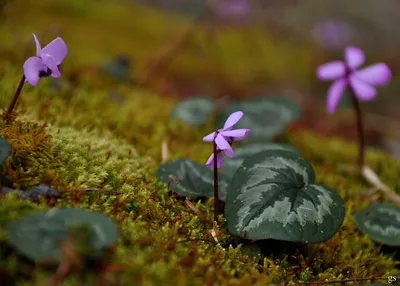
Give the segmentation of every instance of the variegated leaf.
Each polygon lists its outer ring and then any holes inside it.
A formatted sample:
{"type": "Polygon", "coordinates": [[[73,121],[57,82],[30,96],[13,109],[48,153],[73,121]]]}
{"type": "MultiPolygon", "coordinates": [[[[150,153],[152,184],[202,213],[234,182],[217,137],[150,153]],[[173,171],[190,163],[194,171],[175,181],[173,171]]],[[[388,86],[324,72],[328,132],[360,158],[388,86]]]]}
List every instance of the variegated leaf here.
{"type": "Polygon", "coordinates": [[[225,107],[220,113],[217,118],[216,124],[217,124],[216,128],[222,128],[225,120],[231,113],[240,110],[245,114],[235,127],[236,129],[245,128],[251,128],[251,132],[248,138],[249,141],[260,141],[269,140],[274,136],[282,132],[287,124],[296,120],[301,116],[301,108],[297,103],[287,98],[280,96],[269,96],[267,97],[258,97],[243,101],[239,101],[233,102],[225,107]]]}
{"type": "Polygon", "coordinates": [[[367,235],[373,240],[377,242],[386,244],[392,246],[400,246],[400,208],[396,206],[388,204],[374,204],[369,206],[365,209],[355,214],[355,221],[356,225],[361,231],[367,235]]]}
{"type": "Polygon", "coordinates": [[[191,125],[200,125],[206,123],[209,117],[210,113],[214,110],[215,106],[214,101],[208,98],[204,97],[198,97],[194,98],[190,98],[186,100],[179,103],[173,110],[171,114],[171,117],[180,119],[191,125]]]}
{"type": "Polygon", "coordinates": [[[245,159],[253,155],[263,151],[270,150],[286,150],[294,152],[299,152],[295,148],[289,145],[280,143],[266,143],[264,144],[253,144],[241,146],[234,149],[235,155],[233,158],[226,158],[222,167],[223,173],[229,177],[232,178],[237,169],[238,169],[245,159]]]}
{"type": "MultiPolygon", "coordinates": [[[[179,194],[183,195],[190,198],[205,197],[212,197],[214,194],[214,179],[213,170],[202,164],[186,159],[177,159],[179,160],[170,161],[160,165],[157,171],[157,178],[162,182],[169,185],[169,190],[173,190],[179,194]]],[[[223,174],[219,174],[219,196],[221,200],[224,200],[226,196],[227,179],[223,174]]]]}
{"type": "Polygon", "coordinates": [[[315,243],[325,241],[334,235],[343,223],[344,215],[344,203],[340,196],[330,187],[315,184],[315,176],[312,166],[297,153],[283,150],[268,150],[254,155],[246,159],[236,172],[228,188],[229,190],[226,201],[225,210],[229,231],[233,234],[250,239],[272,239],[288,241],[295,241],[309,243],[315,243]]]}

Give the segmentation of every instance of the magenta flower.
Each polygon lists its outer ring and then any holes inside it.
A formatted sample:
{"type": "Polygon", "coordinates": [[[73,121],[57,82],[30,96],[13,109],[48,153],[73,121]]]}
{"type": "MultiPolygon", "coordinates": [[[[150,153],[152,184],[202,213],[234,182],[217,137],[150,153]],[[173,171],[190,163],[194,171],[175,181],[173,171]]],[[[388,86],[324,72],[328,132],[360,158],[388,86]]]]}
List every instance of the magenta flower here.
{"type": "Polygon", "coordinates": [[[348,86],[356,98],[362,101],[367,101],[373,99],[376,95],[376,87],[385,85],[391,78],[391,72],[387,65],[383,63],[378,63],[362,69],[360,70],[356,70],[365,62],[365,57],[363,51],[356,47],[349,46],[345,50],[344,54],[345,58],[344,62],[340,61],[336,61],[325,64],[319,67],[317,71],[317,77],[321,80],[335,80],[328,91],[327,107],[328,113],[333,113],[343,93],[348,86]]]}
{"type": "MultiPolygon", "coordinates": [[[[214,142],[217,146],[217,167],[220,168],[222,164],[224,159],[222,153],[223,150],[228,157],[233,157],[234,153],[231,146],[234,141],[238,141],[243,139],[250,134],[250,129],[240,129],[232,130],[232,127],[240,120],[244,112],[238,111],[231,114],[226,121],[223,128],[211,133],[203,138],[203,141],[208,142],[214,142]]],[[[214,154],[212,154],[206,163],[206,166],[213,168],[214,164],[214,154]]]]}
{"type": "Polygon", "coordinates": [[[38,82],[40,77],[50,76],[54,78],[57,78],[61,76],[58,66],[62,63],[67,54],[68,49],[64,41],[59,37],[55,39],[42,49],[40,44],[35,34],[33,34],[34,39],[36,44],[36,49],[37,51],[36,56],[28,58],[25,62],[23,66],[25,78],[26,78],[25,82],[29,82],[31,85],[36,86],[38,82]]]}
{"type": "Polygon", "coordinates": [[[220,16],[241,17],[246,17],[250,12],[250,8],[249,1],[247,0],[221,0],[223,1],[219,1],[217,6],[216,7],[217,11],[220,16]]]}
{"type": "Polygon", "coordinates": [[[243,139],[250,134],[250,129],[240,129],[232,130],[232,127],[243,117],[243,112],[238,111],[231,114],[226,121],[223,128],[219,129],[204,137],[203,141],[209,142],[213,142],[213,154],[211,155],[206,163],[206,166],[214,169],[214,220],[218,223],[219,206],[218,183],[218,168],[220,168],[223,162],[222,150],[229,157],[233,157],[234,153],[231,146],[234,141],[238,141],[243,139]],[[217,157],[216,161],[213,159],[217,157]]]}
{"type": "Polygon", "coordinates": [[[316,43],[322,47],[329,50],[337,50],[342,48],[348,44],[352,39],[354,35],[354,31],[352,27],[346,22],[338,20],[330,19],[317,23],[312,30],[313,37],[316,43]]]}
{"type": "Polygon", "coordinates": [[[35,34],[33,34],[36,45],[37,55],[33,57],[28,58],[25,62],[23,66],[24,72],[21,79],[16,91],[4,115],[4,119],[8,122],[12,119],[11,115],[16,105],[24,84],[28,82],[35,87],[41,77],[50,76],[57,78],[61,76],[61,74],[58,67],[62,62],[66,56],[67,52],[67,47],[64,41],[59,37],[54,40],[42,49],[38,40],[35,34]]]}

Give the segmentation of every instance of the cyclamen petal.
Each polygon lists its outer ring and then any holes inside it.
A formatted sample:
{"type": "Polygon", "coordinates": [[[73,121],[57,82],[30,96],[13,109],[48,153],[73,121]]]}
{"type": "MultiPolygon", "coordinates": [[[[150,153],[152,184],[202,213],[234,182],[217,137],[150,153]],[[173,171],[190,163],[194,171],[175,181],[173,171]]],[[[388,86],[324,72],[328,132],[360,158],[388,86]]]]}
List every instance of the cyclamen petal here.
{"type": "Polygon", "coordinates": [[[321,80],[334,80],[344,76],[345,74],[345,66],[343,62],[341,61],[334,61],[336,62],[332,62],[325,64],[321,65],[317,70],[317,77],[321,80]]]}
{"type": "Polygon", "coordinates": [[[249,135],[250,131],[249,129],[237,129],[235,130],[221,131],[221,133],[223,136],[232,137],[235,139],[235,138],[239,137],[243,138],[249,135]]]}
{"type": "Polygon", "coordinates": [[[360,79],[354,74],[349,77],[349,81],[352,88],[354,92],[356,97],[361,100],[366,101],[373,99],[376,95],[376,89],[372,86],[364,82],[360,79]]]}
{"type": "Polygon", "coordinates": [[[61,73],[60,73],[57,65],[55,60],[53,56],[48,54],[42,54],[42,59],[45,65],[50,69],[52,73],[51,74],[52,77],[57,78],[61,76],[61,73]]]}
{"type": "Polygon", "coordinates": [[[36,86],[38,82],[40,77],[39,76],[41,72],[46,70],[47,68],[43,61],[40,58],[36,57],[29,57],[25,62],[23,66],[24,72],[25,77],[27,82],[29,82],[31,85],[36,86]]]}
{"type": "Polygon", "coordinates": [[[207,161],[205,165],[208,167],[211,167],[212,169],[213,165],[213,160],[214,162],[213,158],[214,160],[214,154],[211,154],[207,161]]]}
{"type": "Polygon", "coordinates": [[[234,141],[239,141],[245,138],[250,134],[251,130],[249,129],[244,129],[248,131],[242,136],[240,136],[234,137],[233,141],[236,142],[234,141]]]}
{"type": "Polygon", "coordinates": [[[36,46],[36,54],[39,58],[41,51],[41,46],[39,41],[35,34],[33,34],[34,39],[36,46]]]}
{"type": "Polygon", "coordinates": [[[218,148],[221,150],[225,151],[225,154],[229,157],[233,157],[234,155],[234,153],[230,145],[226,140],[221,134],[218,134],[216,138],[215,137],[215,142],[218,148]]]}
{"type": "MultiPolygon", "coordinates": [[[[224,157],[223,157],[222,153],[218,153],[217,156],[217,168],[220,168],[222,165],[224,161],[224,157]]],[[[214,167],[214,154],[211,154],[211,155],[207,161],[206,164],[207,167],[212,168],[214,167]]]]}
{"type": "Polygon", "coordinates": [[[352,68],[350,69],[355,69],[361,66],[365,61],[365,56],[363,51],[359,48],[351,46],[350,46],[345,49],[345,61],[348,67],[352,68]]]}
{"type": "Polygon", "coordinates": [[[238,111],[231,114],[226,121],[224,125],[223,130],[228,130],[226,129],[233,127],[242,117],[244,112],[238,111]]]}
{"type": "Polygon", "coordinates": [[[347,85],[347,81],[345,79],[342,79],[335,81],[331,86],[328,91],[327,104],[327,109],[328,113],[332,113],[334,112],[347,85]]]}
{"type": "Polygon", "coordinates": [[[55,39],[42,49],[41,54],[41,55],[46,54],[48,54],[54,57],[56,65],[60,65],[66,56],[67,55],[68,49],[65,43],[62,39],[58,37],[58,38],[55,39]]]}
{"type": "Polygon", "coordinates": [[[230,146],[230,148],[223,150],[226,156],[230,157],[230,158],[234,157],[234,153],[232,148],[230,146]]]}
{"type": "Polygon", "coordinates": [[[203,138],[202,140],[206,142],[213,142],[215,138],[215,133],[217,132],[213,132],[204,137],[203,138]]]}
{"type": "Polygon", "coordinates": [[[390,81],[391,77],[391,72],[389,68],[386,64],[382,63],[379,63],[372,65],[363,69],[356,71],[356,76],[363,81],[368,84],[375,86],[382,86],[386,84],[390,81]]]}

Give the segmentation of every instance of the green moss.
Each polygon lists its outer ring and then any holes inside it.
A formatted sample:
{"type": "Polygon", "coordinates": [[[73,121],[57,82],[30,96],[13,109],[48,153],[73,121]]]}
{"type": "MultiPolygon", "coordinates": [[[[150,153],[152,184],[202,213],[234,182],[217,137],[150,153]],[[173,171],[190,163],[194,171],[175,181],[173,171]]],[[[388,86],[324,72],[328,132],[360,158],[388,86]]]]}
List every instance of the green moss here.
{"type": "Polygon", "coordinates": [[[33,122],[22,122],[16,119],[12,124],[7,125],[2,122],[0,125],[0,135],[8,141],[11,145],[11,153],[4,164],[4,175],[9,186],[20,189],[27,189],[42,183],[53,185],[60,185],[60,176],[62,176],[62,172],[58,173],[59,167],[59,160],[49,150],[51,137],[44,132],[46,125],[33,122]]]}
{"type": "MultiPolygon", "coordinates": [[[[299,149],[304,157],[311,162],[316,169],[317,177],[324,183],[331,185],[341,185],[348,190],[345,192],[341,193],[342,197],[346,195],[354,199],[358,199],[360,195],[365,194],[367,186],[357,177],[349,173],[346,166],[356,163],[357,155],[357,145],[339,138],[324,138],[316,135],[311,132],[301,132],[297,133],[287,134],[285,140],[299,149]]],[[[400,194],[400,164],[398,160],[389,154],[373,148],[367,148],[366,155],[366,163],[379,177],[382,181],[395,191],[400,194]]]]}

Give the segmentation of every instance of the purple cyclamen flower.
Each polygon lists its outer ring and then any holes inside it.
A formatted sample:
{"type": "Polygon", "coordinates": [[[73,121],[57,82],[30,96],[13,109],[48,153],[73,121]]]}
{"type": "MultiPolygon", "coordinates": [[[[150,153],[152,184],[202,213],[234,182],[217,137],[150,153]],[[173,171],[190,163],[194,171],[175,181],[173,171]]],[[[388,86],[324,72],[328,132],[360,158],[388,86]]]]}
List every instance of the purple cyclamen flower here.
{"type": "MultiPolygon", "coordinates": [[[[220,168],[222,164],[224,159],[222,153],[223,150],[228,157],[233,157],[234,153],[231,146],[234,141],[238,141],[243,139],[250,134],[250,129],[240,129],[232,130],[232,127],[240,120],[244,112],[238,111],[231,114],[226,121],[223,128],[216,131],[204,137],[202,141],[209,142],[215,142],[217,146],[217,167],[220,168]]],[[[214,160],[214,154],[212,154],[206,163],[206,166],[213,168],[214,160]]]]}
{"type": "Polygon", "coordinates": [[[373,99],[376,95],[376,86],[384,86],[391,78],[391,72],[387,65],[383,63],[374,64],[360,70],[355,70],[358,68],[364,63],[365,59],[363,51],[356,47],[350,46],[345,49],[344,55],[345,59],[344,62],[340,61],[336,61],[325,64],[319,67],[317,71],[317,75],[320,80],[335,80],[328,91],[327,107],[328,113],[333,113],[343,93],[348,86],[359,100],[366,101],[373,99]]]}
{"type": "Polygon", "coordinates": [[[220,16],[235,17],[245,17],[249,15],[250,13],[250,6],[248,2],[248,0],[223,0],[218,2],[218,4],[216,8],[217,12],[220,16]]]}
{"type": "Polygon", "coordinates": [[[36,44],[36,49],[37,51],[36,56],[28,58],[23,65],[26,82],[29,82],[31,85],[36,86],[38,82],[40,77],[49,76],[56,78],[61,76],[58,66],[62,63],[67,54],[68,49],[64,41],[59,37],[55,39],[42,49],[40,44],[35,34],[33,34],[34,39],[36,44]]]}
{"type": "Polygon", "coordinates": [[[353,28],[346,22],[338,20],[330,19],[317,23],[314,27],[312,31],[313,37],[316,43],[326,49],[331,50],[336,50],[341,49],[349,43],[352,39],[354,35],[353,28]]]}

